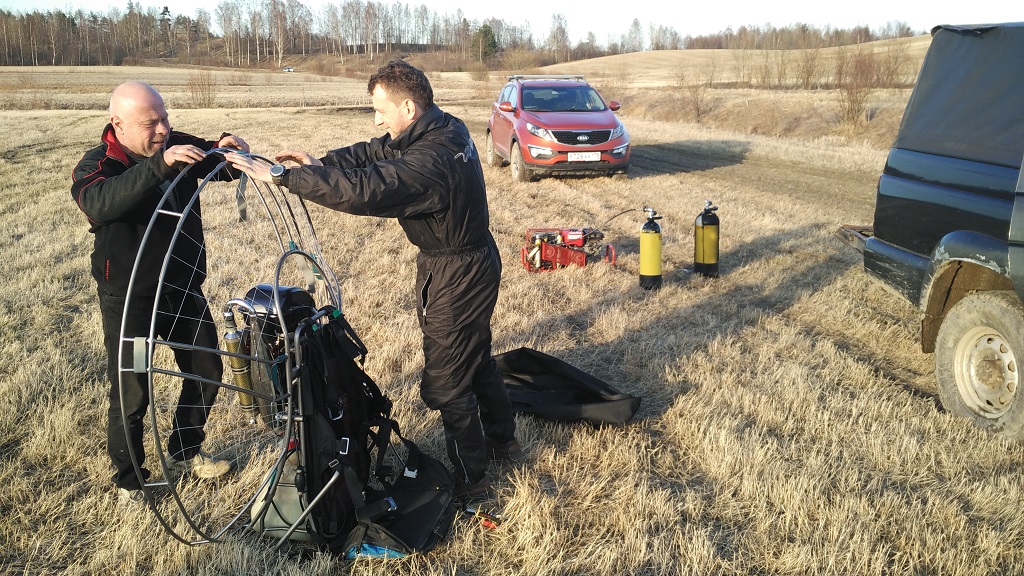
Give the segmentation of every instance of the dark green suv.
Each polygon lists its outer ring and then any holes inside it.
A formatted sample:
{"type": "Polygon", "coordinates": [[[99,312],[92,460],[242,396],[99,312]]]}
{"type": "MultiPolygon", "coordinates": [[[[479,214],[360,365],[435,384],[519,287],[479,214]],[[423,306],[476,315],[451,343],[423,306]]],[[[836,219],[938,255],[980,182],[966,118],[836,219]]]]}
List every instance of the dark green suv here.
{"type": "Polygon", "coordinates": [[[1024,377],[1020,374],[1024,353],[1024,190],[1021,180],[1024,139],[1024,23],[969,26],[939,26],[932,30],[932,42],[902,120],[900,130],[878,183],[873,227],[844,227],[839,234],[862,251],[865,270],[910,301],[922,314],[920,339],[923,351],[935,353],[935,369],[940,398],[944,408],[972,419],[979,426],[1024,440],[1024,377]]]}

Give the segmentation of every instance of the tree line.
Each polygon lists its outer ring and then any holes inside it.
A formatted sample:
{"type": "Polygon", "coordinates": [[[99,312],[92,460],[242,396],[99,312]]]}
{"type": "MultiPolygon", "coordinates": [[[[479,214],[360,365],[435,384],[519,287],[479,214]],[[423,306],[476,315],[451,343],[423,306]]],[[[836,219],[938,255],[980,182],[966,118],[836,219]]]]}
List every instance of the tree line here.
{"type": "Polygon", "coordinates": [[[460,10],[453,14],[439,14],[422,5],[351,0],[327,4],[315,11],[299,0],[222,0],[210,10],[199,9],[193,14],[175,14],[167,7],[156,9],[130,0],[125,10],[113,6],[106,11],[63,10],[20,12],[0,10],[0,66],[72,65],[77,66],[135,64],[158,58],[179,63],[240,67],[280,65],[285,56],[327,55],[342,60],[353,55],[401,52],[439,52],[452,54],[451,67],[473,62],[501,67],[504,54],[533,53],[540,65],[628,52],[698,48],[794,48],[858,43],[886,37],[912,34],[908,27],[897,22],[876,33],[863,27],[847,30],[820,29],[800,24],[783,28],[747,26],[710,36],[683,37],[671,27],[651,24],[646,31],[635,18],[626,33],[600,44],[593,31],[574,45],[569,41],[569,25],[563,15],[555,14],[548,34],[536,39],[528,24],[518,25],[494,18],[471,22],[460,10]]]}

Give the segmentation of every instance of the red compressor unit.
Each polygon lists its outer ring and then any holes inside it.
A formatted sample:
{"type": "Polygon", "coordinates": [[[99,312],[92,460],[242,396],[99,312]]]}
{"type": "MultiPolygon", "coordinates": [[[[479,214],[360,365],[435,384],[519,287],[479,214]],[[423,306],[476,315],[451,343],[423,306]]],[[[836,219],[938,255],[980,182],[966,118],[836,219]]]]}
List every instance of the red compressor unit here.
{"type": "Polygon", "coordinates": [[[604,260],[615,265],[615,250],[611,244],[600,244],[605,235],[600,231],[592,228],[533,228],[527,230],[526,237],[528,244],[521,249],[522,264],[529,271],[533,272],[554,270],[571,265],[584,266],[589,262],[604,260]]]}

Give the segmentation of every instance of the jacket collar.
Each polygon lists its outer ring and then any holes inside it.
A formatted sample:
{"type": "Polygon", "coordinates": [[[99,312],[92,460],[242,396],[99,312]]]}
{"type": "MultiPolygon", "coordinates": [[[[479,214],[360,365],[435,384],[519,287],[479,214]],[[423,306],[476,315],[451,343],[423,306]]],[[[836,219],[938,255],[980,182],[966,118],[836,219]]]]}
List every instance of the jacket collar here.
{"type": "Polygon", "coordinates": [[[422,116],[415,121],[404,131],[396,138],[391,140],[387,145],[391,148],[399,151],[407,149],[410,145],[419,140],[426,133],[435,128],[442,118],[444,114],[436,104],[432,104],[425,112],[422,116]]]}
{"type": "Polygon", "coordinates": [[[121,162],[127,166],[130,164],[129,157],[115,136],[112,124],[108,123],[102,135],[102,140],[107,146],[106,151],[106,155],[121,162]]]}

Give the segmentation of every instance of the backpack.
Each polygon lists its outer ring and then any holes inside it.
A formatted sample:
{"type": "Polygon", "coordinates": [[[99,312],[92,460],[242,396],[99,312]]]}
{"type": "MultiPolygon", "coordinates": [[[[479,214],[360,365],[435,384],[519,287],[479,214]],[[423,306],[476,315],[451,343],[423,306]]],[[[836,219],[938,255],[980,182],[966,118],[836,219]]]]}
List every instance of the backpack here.
{"type": "Polygon", "coordinates": [[[299,432],[296,447],[300,462],[289,484],[288,466],[281,467],[279,484],[271,501],[254,514],[254,528],[266,534],[273,530],[285,532],[271,525],[278,518],[295,523],[302,512],[295,514],[294,495],[300,496],[298,509],[306,512],[308,521],[292,533],[292,539],[303,540],[308,534],[313,541],[334,553],[351,558],[359,556],[396,557],[430,550],[447,535],[455,516],[452,478],[443,464],[420,451],[416,444],[402,437],[397,422],[391,418],[392,403],[361,367],[367,350],[341,312],[333,307],[324,308],[326,323],[312,323],[299,342],[299,432]]]}
{"type": "MultiPolygon", "coordinates": [[[[391,403],[360,366],[367,351],[339,310],[333,310],[327,323],[313,325],[300,345],[300,413],[302,417],[299,449],[304,457],[306,479],[305,492],[313,503],[310,517],[320,541],[327,544],[345,537],[356,526],[357,506],[365,506],[363,493],[371,475],[371,452],[386,453],[390,439],[374,433],[374,429],[390,422],[391,403]]],[[[374,470],[375,474],[382,474],[384,470],[374,470]]]]}

